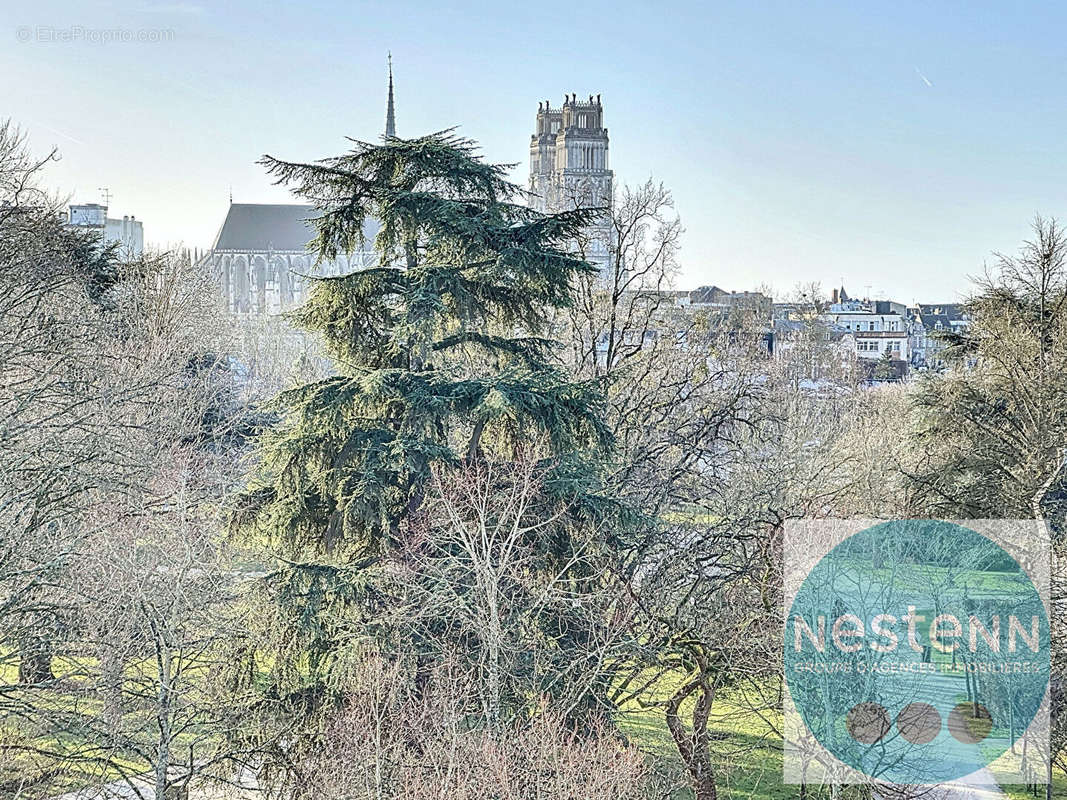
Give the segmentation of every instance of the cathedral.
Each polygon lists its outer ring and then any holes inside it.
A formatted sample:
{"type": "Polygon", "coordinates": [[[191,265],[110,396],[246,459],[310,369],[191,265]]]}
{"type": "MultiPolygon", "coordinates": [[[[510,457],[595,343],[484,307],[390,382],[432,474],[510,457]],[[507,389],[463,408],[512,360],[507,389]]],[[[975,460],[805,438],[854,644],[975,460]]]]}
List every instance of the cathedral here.
{"type": "MultiPolygon", "coordinates": [[[[310,278],[340,275],[377,264],[377,255],[373,250],[373,243],[379,224],[369,219],[364,226],[365,249],[327,261],[320,261],[307,250],[307,244],[316,234],[312,221],[318,212],[313,206],[302,204],[258,204],[232,203],[232,196],[227,214],[212,245],[201,261],[218,278],[224,306],[228,311],[243,314],[279,314],[300,305],[305,300],[310,278]]],[[[392,68],[390,57],[385,136],[396,136],[392,68]]]]}
{"type": "MultiPolygon", "coordinates": [[[[531,137],[529,187],[532,207],[546,214],[577,208],[611,208],[614,177],[608,162],[608,129],[604,127],[603,110],[599,95],[580,101],[575,94],[565,95],[562,107],[552,108],[547,100],[539,105],[535,132],[531,137]]],[[[605,214],[591,227],[588,260],[604,269],[610,264],[611,219],[605,214]]]]}
{"type": "Polygon", "coordinates": [[[218,276],[226,310],[239,313],[274,314],[285,312],[301,304],[306,297],[308,278],[339,275],[376,264],[377,256],[370,248],[377,231],[377,225],[369,220],[363,229],[368,249],[321,262],[307,250],[307,244],[315,235],[311,222],[316,212],[312,206],[297,204],[248,204],[231,202],[226,217],[212,246],[205,257],[214,274],[218,276]]]}
{"type": "MultiPolygon", "coordinates": [[[[377,264],[377,256],[372,247],[378,224],[368,219],[364,232],[366,249],[328,261],[319,261],[307,251],[307,243],[316,236],[312,221],[317,211],[312,206],[300,204],[255,204],[233,203],[231,198],[229,209],[210,250],[204,255],[204,263],[218,276],[226,310],[243,314],[276,314],[290,310],[305,301],[309,278],[338,275],[377,264]]],[[[608,136],[599,95],[580,101],[570,93],[558,109],[545,102],[540,104],[530,148],[530,205],[545,214],[577,208],[611,208],[614,177],[608,163],[608,136]]],[[[605,270],[610,264],[611,221],[607,211],[591,225],[586,259],[605,270]]],[[[385,137],[396,137],[392,67],[390,57],[385,137]]]]}

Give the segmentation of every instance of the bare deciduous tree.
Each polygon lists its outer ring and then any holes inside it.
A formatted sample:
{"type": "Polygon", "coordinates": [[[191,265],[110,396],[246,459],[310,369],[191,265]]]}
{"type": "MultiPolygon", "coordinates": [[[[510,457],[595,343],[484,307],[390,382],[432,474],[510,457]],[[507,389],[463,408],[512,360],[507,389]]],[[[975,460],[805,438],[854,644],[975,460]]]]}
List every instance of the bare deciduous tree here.
{"type": "Polygon", "coordinates": [[[553,499],[544,489],[542,466],[532,456],[504,464],[485,460],[457,469],[435,471],[431,507],[421,532],[395,559],[394,581],[407,589],[408,598],[401,610],[402,622],[418,641],[436,641],[433,650],[454,650],[468,670],[486,726],[492,731],[530,712],[531,697],[551,696],[553,711],[568,717],[603,700],[606,665],[616,658],[628,633],[628,602],[603,541],[610,537],[594,523],[574,518],[566,498],[553,499]]]}
{"type": "Polygon", "coordinates": [[[368,656],[355,670],[343,711],[329,722],[319,745],[301,765],[291,786],[296,796],[335,800],[392,799],[429,800],[444,797],[478,800],[488,797],[515,800],[550,798],[561,800],[636,800],[651,796],[652,779],[642,754],[622,742],[603,723],[578,734],[555,709],[543,708],[528,719],[516,719],[498,731],[469,724],[469,712],[477,692],[465,681],[466,670],[452,671],[445,665],[434,671],[430,707],[413,693],[403,664],[368,656]]]}
{"type": "Polygon", "coordinates": [[[571,360],[583,374],[598,375],[608,374],[647,345],[649,336],[664,334],[661,312],[670,305],[664,293],[671,289],[678,270],[677,254],[683,230],[669,189],[650,180],[636,189],[625,187],[613,203],[609,216],[612,239],[608,247],[609,259],[602,275],[584,277],[577,287],[576,302],[570,312],[571,360]]]}
{"type": "Polygon", "coordinates": [[[60,787],[120,779],[143,796],[161,799],[195,773],[217,768],[238,703],[212,695],[223,686],[208,665],[227,666],[226,651],[240,641],[231,622],[214,614],[230,595],[217,554],[218,526],[212,510],[228,481],[235,440],[230,420],[236,410],[228,370],[216,354],[222,340],[207,279],[185,259],[165,254],[124,262],[93,233],[65,225],[56,203],[36,187],[43,162],[28,156],[19,137],[0,127],[0,327],[0,610],[0,718],[9,770],[0,775],[2,790],[47,794],[60,787]]]}

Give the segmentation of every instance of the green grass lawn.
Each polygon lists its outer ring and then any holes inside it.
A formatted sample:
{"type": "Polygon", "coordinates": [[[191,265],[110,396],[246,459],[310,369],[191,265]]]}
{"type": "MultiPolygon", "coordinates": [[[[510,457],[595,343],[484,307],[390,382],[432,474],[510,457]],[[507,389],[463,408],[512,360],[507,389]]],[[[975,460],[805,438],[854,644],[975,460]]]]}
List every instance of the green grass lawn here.
{"type": "MultiPolygon", "coordinates": [[[[1023,785],[1007,785],[1002,785],[1003,792],[1012,800],[1034,800],[1035,795],[1023,785]]],[[[1067,776],[1061,771],[1053,771],[1053,788],[1052,797],[1057,798],[1067,798],[1067,776]]],[[[1045,786],[1039,786],[1036,797],[1042,800],[1045,796],[1045,786]]]]}
{"type": "MultiPolygon", "coordinates": [[[[741,696],[725,693],[716,700],[709,728],[713,738],[713,759],[720,796],[726,800],[781,800],[800,797],[800,787],[782,783],[783,754],[781,737],[774,730],[780,726],[781,711],[761,709],[758,713],[741,696]]],[[[632,702],[620,709],[616,718],[620,729],[631,742],[652,757],[661,771],[677,776],[680,786],[686,783],[679,756],[667,728],[662,707],[643,708],[632,702]]],[[[1011,800],[1034,800],[1034,796],[1022,786],[1007,785],[1001,788],[1011,800]]],[[[1054,798],[1067,798],[1067,776],[1060,772],[1054,774],[1054,798]]],[[[807,793],[808,798],[829,798],[829,790],[810,786],[807,793]]],[[[849,788],[838,794],[842,800],[862,796],[862,790],[849,788]]],[[[678,800],[693,797],[688,789],[681,789],[673,795],[678,800]]],[[[657,695],[664,698],[669,694],[671,681],[657,695]]],[[[1044,791],[1042,786],[1037,796],[1043,799],[1044,791]]],[[[683,718],[688,710],[683,707],[683,718]]]]}
{"type": "Polygon", "coordinates": [[[927,564],[914,564],[888,566],[872,571],[867,562],[843,558],[841,564],[854,565],[865,575],[881,580],[886,585],[893,585],[900,589],[911,587],[926,590],[935,587],[960,589],[965,585],[971,597],[994,596],[1021,591],[1029,581],[1020,571],[1011,572],[938,566],[927,564]]]}
{"type": "MultiPolygon", "coordinates": [[[[54,657],[51,666],[56,681],[49,689],[20,688],[18,681],[17,659],[12,653],[0,658],[0,686],[11,709],[33,709],[32,714],[6,713],[0,722],[0,797],[5,797],[17,787],[21,798],[44,798],[146,772],[151,765],[130,748],[108,748],[101,745],[103,699],[85,683],[99,666],[93,654],[65,654],[54,657]],[[53,712],[66,728],[62,731],[40,721],[46,716],[40,712],[53,712]]],[[[154,659],[148,658],[128,663],[123,671],[128,682],[124,689],[123,735],[149,752],[153,751],[157,734],[155,710],[151,700],[155,693],[154,659]]],[[[209,676],[208,666],[195,663],[183,665],[176,679],[182,689],[209,676]]],[[[211,744],[195,726],[188,726],[172,743],[177,753],[194,742],[204,748],[211,744]]]]}
{"type": "MultiPolygon", "coordinates": [[[[720,700],[716,705],[717,714],[711,726],[715,740],[714,753],[718,784],[722,798],[750,798],[768,800],[798,797],[798,787],[782,785],[782,758],[781,739],[774,735],[757,715],[725,700],[720,700]]],[[[678,774],[681,770],[681,765],[672,739],[666,727],[663,710],[659,708],[639,708],[632,706],[619,712],[617,724],[630,741],[656,759],[660,767],[678,774]]],[[[685,790],[677,794],[678,799],[688,797],[692,794],[685,790]]]]}
{"type": "MultiPolygon", "coordinates": [[[[774,709],[753,710],[754,704],[747,702],[744,695],[719,692],[709,724],[717,786],[722,800],[780,800],[800,798],[800,786],[783,784],[783,756],[782,739],[775,730],[781,728],[781,710],[774,709]]],[[[678,776],[681,786],[687,784],[679,757],[665,722],[664,712],[661,707],[645,708],[631,702],[616,714],[619,728],[635,746],[650,754],[660,770],[678,776]]],[[[829,790],[808,786],[807,798],[829,798],[829,790]]],[[[846,788],[839,793],[841,800],[860,796],[858,790],[846,788]]],[[[655,693],[662,698],[668,696],[673,681],[665,681],[662,689],[655,693]]],[[[673,796],[679,800],[693,796],[689,789],[682,789],[673,796]]],[[[683,718],[691,710],[683,706],[683,718]]]]}

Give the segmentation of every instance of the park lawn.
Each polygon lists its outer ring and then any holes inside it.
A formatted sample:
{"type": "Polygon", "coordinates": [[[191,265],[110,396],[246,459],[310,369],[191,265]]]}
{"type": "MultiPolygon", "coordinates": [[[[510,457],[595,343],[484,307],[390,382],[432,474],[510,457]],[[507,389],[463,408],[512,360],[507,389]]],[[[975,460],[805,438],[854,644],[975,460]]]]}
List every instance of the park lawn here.
{"type": "MultiPolygon", "coordinates": [[[[782,783],[783,754],[781,738],[775,730],[781,726],[781,712],[777,709],[753,710],[743,695],[722,692],[715,703],[709,728],[713,737],[712,749],[717,784],[722,798],[726,800],[795,800],[799,795],[799,787],[782,783]]],[[[667,728],[662,707],[643,708],[632,701],[617,712],[616,719],[620,730],[628,740],[655,760],[658,766],[680,776],[680,782],[684,782],[684,775],[675,746],[667,728]]],[[[1034,800],[1035,796],[1022,785],[1003,785],[1003,790],[1010,800],[1034,800]]],[[[1053,798],[1067,798],[1067,775],[1057,771],[1053,777],[1053,798]]],[[[676,681],[667,679],[655,695],[664,699],[676,681]]],[[[809,787],[808,796],[814,798],[829,796],[827,788],[809,787]]],[[[847,788],[838,795],[842,800],[863,790],[847,788]]],[[[674,796],[679,800],[691,797],[691,792],[684,790],[674,796]]],[[[683,717],[692,709],[683,707],[683,717]]],[[[1043,788],[1036,797],[1044,798],[1043,788]]]]}
{"type": "MultiPolygon", "coordinates": [[[[1023,785],[1002,784],[1002,789],[1010,800],[1035,800],[1035,796],[1041,800],[1045,797],[1045,787],[1040,785],[1036,796],[1023,785]]],[[[1067,798],[1067,776],[1061,771],[1053,771],[1053,786],[1052,797],[1057,798],[1067,798]]]]}
{"type": "MultiPolygon", "coordinates": [[[[799,786],[782,784],[783,756],[782,740],[777,731],[781,726],[781,710],[777,708],[755,710],[742,693],[722,690],[715,702],[708,728],[712,736],[712,752],[718,790],[723,800],[795,800],[801,791],[799,786]]],[[[684,786],[685,778],[678,754],[666,725],[663,707],[643,708],[632,702],[620,708],[616,716],[618,727],[631,743],[651,756],[659,769],[678,776],[684,786]]],[[[665,699],[678,679],[666,678],[654,694],[665,699]]],[[[830,797],[828,788],[808,787],[808,798],[830,797]]],[[[855,796],[857,791],[846,787],[838,795],[842,800],[855,796]]],[[[683,790],[675,795],[676,800],[693,797],[690,791],[683,790]]],[[[682,709],[684,720],[691,709],[691,705],[682,709]]]]}
{"type": "Polygon", "coordinates": [[[1027,585],[1023,573],[940,566],[928,564],[918,564],[896,565],[889,565],[872,571],[869,562],[844,557],[840,563],[854,567],[865,576],[879,579],[884,585],[892,584],[902,590],[908,587],[927,590],[931,587],[966,587],[973,597],[978,597],[1016,592],[1027,585]]]}
{"type": "MultiPolygon", "coordinates": [[[[716,701],[717,714],[710,726],[714,740],[713,750],[718,786],[722,797],[728,799],[752,798],[756,800],[776,800],[796,797],[797,787],[782,785],[782,756],[781,741],[754,712],[746,711],[726,698],[716,701]]],[[[656,761],[673,772],[681,771],[681,767],[673,741],[666,727],[663,710],[659,708],[642,709],[634,707],[620,711],[617,718],[620,729],[634,745],[653,756],[656,761]]],[[[692,796],[686,790],[678,798],[692,796]]]]}
{"type": "MultiPolygon", "coordinates": [[[[20,786],[20,797],[30,798],[51,796],[121,779],[124,771],[129,775],[145,771],[145,765],[134,758],[124,758],[111,753],[111,766],[99,762],[74,758],[58,767],[54,761],[44,758],[30,750],[17,749],[8,751],[0,761],[0,787],[7,789],[20,786]]],[[[43,737],[30,741],[13,729],[0,730],[0,741],[5,747],[18,746],[38,747],[52,753],[78,753],[84,750],[87,743],[73,735],[43,737]]]]}
{"type": "MultiPolygon", "coordinates": [[[[79,721],[90,727],[103,711],[104,701],[93,692],[80,689],[97,665],[95,655],[61,654],[53,658],[52,669],[58,680],[52,688],[19,693],[16,659],[0,660],[0,681],[12,699],[23,702],[39,711],[64,712],[73,730],[64,734],[34,730],[25,719],[0,725],[0,798],[9,787],[20,787],[20,797],[46,797],[121,780],[125,776],[143,774],[152,767],[132,750],[101,750],[98,739],[87,731],[78,731],[79,721]]],[[[149,701],[127,708],[124,719],[136,742],[150,751],[154,748],[154,709],[149,701]]],[[[127,702],[145,692],[151,698],[155,667],[154,658],[146,657],[127,664],[124,671],[129,684],[125,688],[124,698],[127,702]]],[[[209,665],[193,662],[182,667],[181,681],[185,684],[210,678],[209,665]]],[[[174,744],[179,750],[193,741],[209,746],[212,740],[201,738],[203,733],[193,725],[175,737],[174,744]]]]}

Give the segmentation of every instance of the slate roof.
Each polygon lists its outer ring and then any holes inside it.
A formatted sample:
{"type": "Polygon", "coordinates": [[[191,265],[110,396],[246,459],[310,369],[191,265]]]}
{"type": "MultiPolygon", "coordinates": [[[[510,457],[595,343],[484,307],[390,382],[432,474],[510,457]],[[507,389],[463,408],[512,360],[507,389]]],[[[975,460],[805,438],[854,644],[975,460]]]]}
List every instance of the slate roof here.
{"type": "Polygon", "coordinates": [[[941,323],[940,330],[951,331],[952,329],[951,323],[952,319],[948,314],[923,314],[921,318],[924,328],[929,331],[938,330],[937,322],[941,323]]]}
{"type": "Polygon", "coordinates": [[[722,298],[727,297],[730,293],[716,286],[712,285],[699,287],[689,293],[691,303],[706,304],[720,302],[722,298]]]}
{"type": "Polygon", "coordinates": [[[935,304],[924,304],[920,303],[918,306],[919,313],[925,318],[927,316],[943,316],[951,320],[958,320],[963,318],[963,309],[962,304],[957,303],[935,304]]]}
{"type": "MultiPolygon", "coordinates": [[[[312,206],[300,204],[257,204],[231,203],[225,219],[213,244],[213,249],[217,251],[305,251],[307,243],[316,235],[311,221],[317,214],[317,210],[312,206]]],[[[369,247],[379,227],[375,221],[368,220],[364,227],[369,247]]]]}
{"type": "Polygon", "coordinates": [[[938,329],[938,322],[941,326],[941,330],[950,331],[955,329],[952,323],[966,323],[967,319],[962,304],[954,303],[950,304],[917,304],[918,318],[929,333],[938,329]]]}

